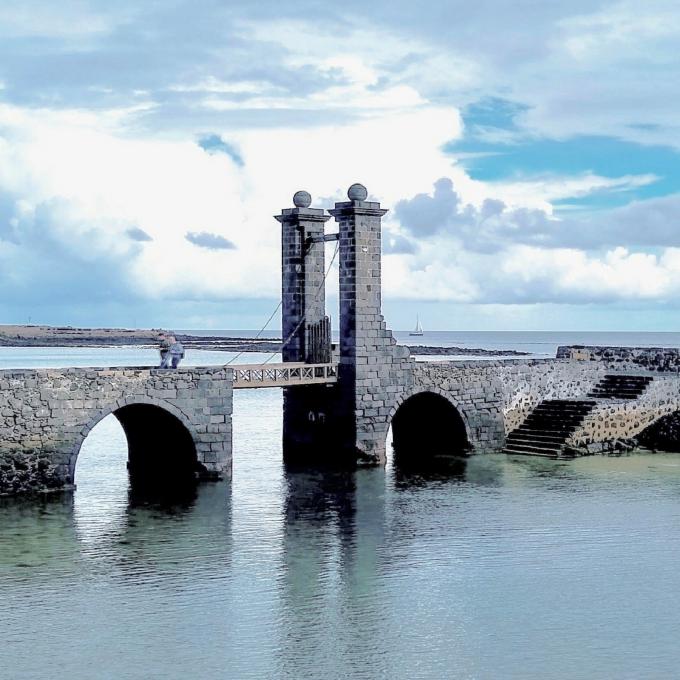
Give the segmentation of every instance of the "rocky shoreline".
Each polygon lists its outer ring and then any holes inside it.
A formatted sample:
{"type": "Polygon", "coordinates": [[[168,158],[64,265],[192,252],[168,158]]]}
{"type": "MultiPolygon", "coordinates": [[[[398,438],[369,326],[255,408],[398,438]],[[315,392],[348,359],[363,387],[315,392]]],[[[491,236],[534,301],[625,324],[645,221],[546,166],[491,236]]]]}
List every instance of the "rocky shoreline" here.
{"type": "MultiPolygon", "coordinates": [[[[122,329],[99,329],[41,326],[0,326],[0,347],[109,347],[134,345],[139,346],[157,346],[157,336],[161,329],[136,330],[122,329]]],[[[278,352],[282,348],[280,339],[192,335],[177,333],[176,337],[186,348],[218,351],[239,352],[278,352]]],[[[409,347],[412,355],[431,356],[463,355],[468,356],[493,357],[510,356],[515,357],[528,355],[528,353],[514,350],[494,350],[474,348],[414,345],[409,347]]]]}

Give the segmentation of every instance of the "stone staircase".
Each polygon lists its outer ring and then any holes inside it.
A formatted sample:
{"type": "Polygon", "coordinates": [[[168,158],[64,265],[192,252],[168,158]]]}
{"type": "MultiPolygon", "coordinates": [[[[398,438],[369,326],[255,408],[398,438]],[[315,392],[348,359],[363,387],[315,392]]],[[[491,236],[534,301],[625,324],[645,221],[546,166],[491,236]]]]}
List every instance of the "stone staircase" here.
{"type": "Polygon", "coordinates": [[[558,457],[561,453],[568,438],[582,422],[587,414],[591,412],[597,402],[593,400],[545,400],[538,405],[518,428],[514,430],[508,435],[504,452],[511,454],[520,454],[550,457],[558,457]]]}
{"type": "Polygon", "coordinates": [[[612,375],[605,375],[584,399],[569,400],[559,399],[542,401],[529,415],[522,424],[508,435],[504,452],[510,454],[520,454],[555,458],[565,455],[565,445],[570,436],[582,423],[587,415],[596,407],[600,400],[615,399],[628,400],[638,398],[645,390],[653,378],[648,376],[612,375]]]}
{"type": "Polygon", "coordinates": [[[607,375],[601,380],[597,384],[588,395],[588,398],[603,399],[636,399],[644,392],[649,384],[654,379],[650,376],[620,375],[612,374],[614,375],[607,375]]]}

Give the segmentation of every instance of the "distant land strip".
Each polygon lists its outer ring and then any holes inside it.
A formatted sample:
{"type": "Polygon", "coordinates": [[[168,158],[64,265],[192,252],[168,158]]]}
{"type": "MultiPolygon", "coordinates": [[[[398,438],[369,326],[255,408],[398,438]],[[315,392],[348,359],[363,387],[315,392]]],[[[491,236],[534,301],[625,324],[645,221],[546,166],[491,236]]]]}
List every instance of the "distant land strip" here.
{"type": "MultiPolygon", "coordinates": [[[[0,347],[86,347],[141,346],[157,346],[157,335],[165,329],[78,328],[67,326],[18,325],[0,325],[0,347]]],[[[279,352],[282,344],[280,339],[193,335],[189,334],[175,333],[175,337],[187,348],[195,349],[238,352],[279,352]]],[[[513,350],[499,350],[491,349],[414,345],[409,348],[414,355],[514,356],[525,356],[530,353],[513,350]]]]}

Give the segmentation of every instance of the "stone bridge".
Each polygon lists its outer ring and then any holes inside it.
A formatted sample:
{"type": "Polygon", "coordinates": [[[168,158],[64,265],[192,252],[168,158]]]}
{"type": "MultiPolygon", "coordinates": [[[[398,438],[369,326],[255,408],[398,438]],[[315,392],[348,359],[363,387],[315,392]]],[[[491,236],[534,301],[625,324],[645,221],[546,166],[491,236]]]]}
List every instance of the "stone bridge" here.
{"type": "Polygon", "coordinates": [[[0,371],[0,494],[37,490],[72,488],[78,455],[83,441],[92,428],[111,413],[119,420],[125,432],[128,444],[130,472],[142,478],[218,477],[230,474],[231,463],[232,371],[224,368],[190,368],[173,371],[143,368],[91,369],[70,368],[58,369],[0,371]]]}
{"type": "Polygon", "coordinates": [[[227,477],[231,474],[233,389],[275,387],[284,389],[283,455],[290,464],[382,464],[386,461],[388,431],[391,427],[394,452],[402,462],[417,463],[430,455],[455,455],[501,451],[558,457],[600,451],[617,442],[646,433],[680,411],[680,353],[677,349],[561,348],[554,359],[541,359],[416,362],[406,347],[398,346],[381,313],[381,220],[386,211],[368,199],[364,186],[352,185],[345,200],[329,211],[312,208],[309,194],[297,192],[293,206],[277,216],[282,232],[282,364],[166,370],[143,368],[0,371],[0,494],[72,487],[76,463],[82,442],[94,425],[111,413],[120,421],[128,439],[130,475],[145,478],[227,477]],[[326,261],[324,245],[336,241],[339,270],[339,343],[332,348],[325,306],[326,261]],[[339,226],[335,233],[326,233],[325,226],[332,216],[339,226]]]}

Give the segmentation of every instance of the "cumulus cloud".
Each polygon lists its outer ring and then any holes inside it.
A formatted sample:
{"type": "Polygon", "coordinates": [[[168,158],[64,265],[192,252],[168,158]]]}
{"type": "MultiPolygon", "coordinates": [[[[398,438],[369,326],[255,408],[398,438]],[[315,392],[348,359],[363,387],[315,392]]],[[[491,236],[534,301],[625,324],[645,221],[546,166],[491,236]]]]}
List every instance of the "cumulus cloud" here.
{"type": "MultiPolygon", "coordinates": [[[[296,3],[276,7],[275,21],[266,12],[276,4],[266,0],[255,15],[252,3],[208,4],[198,16],[185,2],[141,5],[127,0],[114,4],[94,1],[85,8],[56,12],[48,2],[40,2],[29,12],[19,6],[0,9],[0,46],[3,85],[0,124],[0,279],[5,293],[19,302],[39,294],[46,300],[119,299],[219,301],[279,295],[279,230],[270,216],[290,203],[296,189],[342,201],[347,185],[359,180],[388,208],[384,236],[386,294],[399,298],[451,300],[463,303],[607,302],[613,300],[668,300],[678,295],[678,194],[641,201],[619,208],[580,216],[555,214],[551,201],[643,186],[657,179],[649,173],[602,177],[593,172],[528,178],[518,173],[509,182],[475,182],[444,146],[464,135],[460,108],[483,97],[516,101],[503,141],[602,134],[647,143],[678,145],[677,6],[661,0],[636,5],[628,2],[533,3],[529,14],[514,5],[436,2],[436,11],[424,12],[416,5],[392,13],[384,0],[368,5],[319,6],[312,17],[296,3]],[[204,231],[187,233],[186,226],[198,224],[204,231]],[[453,42],[449,26],[459,27],[453,42]]],[[[483,135],[499,134],[490,120],[483,135]]]]}
{"type": "Polygon", "coordinates": [[[585,250],[622,246],[659,247],[680,247],[680,194],[633,202],[625,206],[580,217],[558,217],[545,210],[522,207],[509,207],[504,201],[487,197],[477,206],[464,202],[449,178],[442,178],[435,182],[431,193],[421,193],[398,202],[395,207],[395,215],[404,229],[415,237],[431,237],[440,235],[459,240],[467,250],[495,252],[514,244],[520,244],[549,247],[567,247],[585,250]]]}
{"type": "Polygon", "coordinates": [[[223,236],[203,231],[204,232],[186,232],[185,239],[197,246],[211,250],[223,250],[234,249],[235,245],[233,243],[223,236]]]}
{"type": "MultiPolygon", "coordinates": [[[[67,301],[72,307],[87,302],[115,300],[124,301],[139,298],[131,277],[130,267],[138,252],[138,245],[116,237],[125,232],[115,220],[84,218],[77,205],[63,198],[52,198],[31,204],[14,196],[11,238],[0,238],[0,284],[5,300],[19,306],[46,305],[67,301]]],[[[10,197],[5,195],[4,206],[10,202],[10,197]]]]}
{"type": "Polygon", "coordinates": [[[382,252],[386,255],[397,255],[414,254],[417,250],[417,244],[415,241],[400,234],[391,232],[387,230],[382,233],[382,252]]]}
{"type": "Polygon", "coordinates": [[[546,241],[553,230],[553,222],[545,211],[523,208],[509,208],[501,199],[485,198],[479,207],[464,202],[454,188],[450,178],[442,178],[435,182],[432,194],[421,193],[408,200],[399,201],[395,207],[395,215],[405,229],[415,236],[426,237],[441,234],[458,239],[470,250],[491,251],[500,250],[513,241],[526,242],[546,241]]]}

